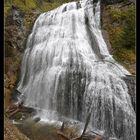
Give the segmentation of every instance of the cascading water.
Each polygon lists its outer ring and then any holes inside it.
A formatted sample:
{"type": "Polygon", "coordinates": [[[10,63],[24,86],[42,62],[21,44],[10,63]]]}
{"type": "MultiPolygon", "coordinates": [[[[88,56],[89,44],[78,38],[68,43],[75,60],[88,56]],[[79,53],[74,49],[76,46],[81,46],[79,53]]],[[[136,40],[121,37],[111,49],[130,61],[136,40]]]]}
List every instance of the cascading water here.
{"type": "Polygon", "coordinates": [[[129,72],[116,62],[109,53],[100,29],[100,1],[88,0],[83,0],[80,2],[72,2],[64,4],[56,9],[46,13],[41,14],[35,22],[32,32],[28,38],[27,47],[24,54],[21,69],[21,78],[17,88],[22,94],[19,99],[24,100],[24,105],[43,110],[37,114],[42,118],[55,119],[59,120],[59,116],[63,116],[84,122],[85,120],[90,106],[92,106],[91,124],[93,128],[100,130],[104,130],[106,135],[124,140],[135,140],[135,112],[132,106],[128,92],[127,86],[122,77],[129,74],[129,72]]]}

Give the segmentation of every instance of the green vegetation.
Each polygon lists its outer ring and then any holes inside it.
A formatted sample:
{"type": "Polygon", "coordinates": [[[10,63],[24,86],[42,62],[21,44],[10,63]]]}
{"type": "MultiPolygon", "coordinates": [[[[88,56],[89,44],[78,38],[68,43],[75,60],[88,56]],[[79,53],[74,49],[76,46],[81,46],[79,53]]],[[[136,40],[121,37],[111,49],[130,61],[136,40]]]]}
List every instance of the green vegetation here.
{"type": "Polygon", "coordinates": [[[40,10],[41,12],[45,12],[49,11],[58,7],[64,3],[70,2],[74,0],[13,0],[9,1],[5,0],[4,14],[5,13],[6,15],[6,11],[7,12],[11,9],[11,5],[13,4],[21,10],[26,13],[30,12],[32,10],[37,9],[35,10],[40,10]]]}
{"type": "Polygon", "coordinates": [[[115,8],[111,8],[110,11],[110,16],[112,19],[113,23],[117,23],[120,25],[115,28],[111,30],[116,32],[112,32],[115,34],[117,34],[116,40],[114,41],[116,41],[114,45],[117,44],[117,45],[119,44],[124,47],[129,48],[130,48],[134,49],[135,47],[135,7],[134,5],[130,5],[127,9],[115,8]]]}
{"type": "Polygon", "coordinates": [[[135,51],[135,7],[134,6],[130,6],[128,10],[127,10],[125,14],[126,16],[126,26],[124,28],[124,32],[122,38],[123,42],[122,42],[125,47],[134,49],[135,51]],[[125,40],[127,41],[124,41],[125,40]]]}
{"type": "Polygon", "coordinates": [[[105,9],[108,14],[107,17],[108,19],[109,17],[108,24],[105,25],[105,29],[108,31],[111,45],[113,49],[112,52],[113,55],[115,59],[123,64],[127,69],[131,64],[135,64],[136,60],[135,55],[135,15],[135,5],[133,5],[133,4],[122,7],[121,7],[123,4],[115,6],[117,5],[112,6],[112,5],[109,6],[105,9]]]}
{"type": "Polygon", "coordinates": [[[14,119],[18,121],[21,117],[22,119],[22,114],[23,113],[20,112],[16,113],[16,114],[14,118],[14,119]]]}

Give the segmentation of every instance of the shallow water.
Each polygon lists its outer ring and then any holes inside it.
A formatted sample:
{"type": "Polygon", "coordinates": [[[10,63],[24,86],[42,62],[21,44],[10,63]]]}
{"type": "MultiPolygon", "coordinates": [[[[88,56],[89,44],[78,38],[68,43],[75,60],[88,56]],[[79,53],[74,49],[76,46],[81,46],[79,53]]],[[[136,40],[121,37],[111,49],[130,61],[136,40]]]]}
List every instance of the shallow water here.
{"type": "MultiPolygon", "coordinates": [[[[59,135],[58,137],[57,131],[60,130],[61,126],[62,126],[62,122],[58,122],[54,121],[48,122],[50,121],[45,120],[45,122],[42,120],[38,122],[34,122],[32,118],[29,118],[27,119],[22,122],[16,122],[15,124],[19,130],[32,140],[60,140],[59,135]]],[[[65,135],[69,136],[70,134],[74,136],[72,137],[75,137],[79,135],[81,133],[78,127],[76,127],[73,125],[69,125],[67,124],[66,126],[66,123],[63,131],[65,135]]]]}

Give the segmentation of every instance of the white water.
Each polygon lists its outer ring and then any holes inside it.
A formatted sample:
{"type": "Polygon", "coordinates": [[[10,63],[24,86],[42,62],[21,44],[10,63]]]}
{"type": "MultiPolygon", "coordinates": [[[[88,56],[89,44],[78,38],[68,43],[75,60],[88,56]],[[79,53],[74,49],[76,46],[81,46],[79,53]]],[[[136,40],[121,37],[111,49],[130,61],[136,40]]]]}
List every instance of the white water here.
{"type": "Polygon", "coordinates": [[[135,140],[135,113],[132,106],[128,92],[127,86],[121,77],[131,74],[116,62],[109,53],[100,29],[100,1],[94,4],[92,0],[83,0],[79,3],[73,2],[64,4],[56,9],[46,13],[41,14],[35,22],[32,32],[28,38],[27,47],[24,54],[21,69],[21,78],[17,88],[22,94],[19,99],[24,100],[24,104],[27,106],[41,109],[38,114],[42,119],[59,120],[63,116],[84,122],[87,116],[89,107],[92,106],[91,124],[93,128],[105,131],[105,134],[111,137],[116,137],[123,140],[135,140]]]}

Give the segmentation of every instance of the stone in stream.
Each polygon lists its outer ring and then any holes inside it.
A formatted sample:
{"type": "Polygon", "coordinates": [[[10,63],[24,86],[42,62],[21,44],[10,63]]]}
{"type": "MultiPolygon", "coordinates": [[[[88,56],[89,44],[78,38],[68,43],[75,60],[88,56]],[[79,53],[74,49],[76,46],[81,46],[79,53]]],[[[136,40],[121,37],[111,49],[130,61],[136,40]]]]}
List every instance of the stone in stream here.
{"type": "Polygon", "coordinates": [[[37,117],[32,120],[37,123],[38,122],[41,120],[40,117],[37,117]]]}

